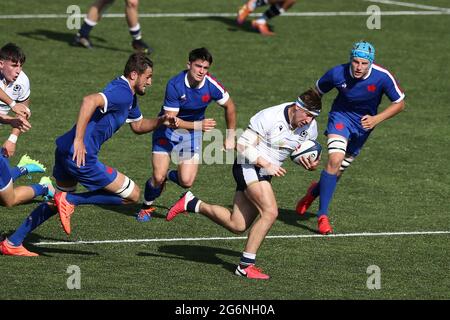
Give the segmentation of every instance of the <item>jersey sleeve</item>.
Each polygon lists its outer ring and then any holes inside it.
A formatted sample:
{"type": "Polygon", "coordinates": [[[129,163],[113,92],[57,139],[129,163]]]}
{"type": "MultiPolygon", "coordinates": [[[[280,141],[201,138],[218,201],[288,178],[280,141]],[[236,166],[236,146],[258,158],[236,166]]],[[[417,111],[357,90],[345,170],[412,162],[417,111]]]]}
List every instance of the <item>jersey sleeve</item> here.
{"type": "Polygon", "coordinates": [[[216,78],[209,74],[208,79],[212,85],[210,87],[212,99],[216,101],[219,105],[223,105],[228,101],[230,97],[229,94],[225,88],[216,78]]]}
{"type": "Polygon", "coordinates": [[[105,90],[102,92],[100,92],[104,100],[104,105],[102,109],[99,110],[103,113],[110,111],[122,110],[120,109],[124,108],[128,108],[132,105],[133,101],[133,96],[131,92],[128,88],[120,87],[115,87],[114,90],[105,90]]]}
{"type": "Polygon", "coordinates": [[[126,121],[126,123],[129,123],[138,121],[144,118],[143,117],[140,108],[135,95],[133,102],[133,105],[131,109],[129,110],[128,117],[126,121]]]}
{"type": "Polygon", "coordinates": [[[334,69],[331,69],[325,73],[316,83],[316,87],[318,90],[322,95],[330,91],[335,87],[334,80],[334,69]]]}
{"type": "Polygon", "coordinates": [[[165,97],[164,99],[163,110],[173,112],[178,112],[180,108],[180,99],[179,101],[180,96],[174,84],[174,82],[170,81],[169,81],[166,87],[165,97]]]}
{"type": "Polygon", "coordinates": [[[384,81],[383,86],[384,91],[387,96],[393,103],[397,103],[403,100],[405,96],[404,92],[401,89],[393,76],[388,72],[385,77],[384,81]]]}
{"type": "Polygon", "coordinates": [[[18,102],[22,102],[28,99],[31,93],[30,84],[29,78],[24,74],[22,74],[21,81],[17,84],[20,86],[19,90],[19,94],[16,101],[18,102]]]}

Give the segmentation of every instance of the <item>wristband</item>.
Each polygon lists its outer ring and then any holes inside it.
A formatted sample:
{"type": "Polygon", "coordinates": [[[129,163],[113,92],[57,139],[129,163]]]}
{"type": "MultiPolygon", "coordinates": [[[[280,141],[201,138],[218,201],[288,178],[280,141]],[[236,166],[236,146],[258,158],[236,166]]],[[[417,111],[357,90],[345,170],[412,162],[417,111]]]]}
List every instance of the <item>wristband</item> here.
{"type": "Polygon", "coordinates": [[[16,102],[14,99],[11,103],[10,105],[9,103],[9,107],[12,109],[16,104],[16,102]]]}
{"type": "Polygon", "coordinates": [[[8,141],[9,141],[15,144],[17,142],[18,136],[14,134],[10,134],[9,139],[8,137],[8,141]]]}

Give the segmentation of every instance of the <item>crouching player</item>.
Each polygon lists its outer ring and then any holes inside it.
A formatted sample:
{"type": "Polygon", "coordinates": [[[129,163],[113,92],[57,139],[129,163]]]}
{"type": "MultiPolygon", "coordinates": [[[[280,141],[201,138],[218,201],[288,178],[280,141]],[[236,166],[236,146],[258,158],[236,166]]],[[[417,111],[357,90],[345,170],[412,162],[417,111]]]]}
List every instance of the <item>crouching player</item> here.
{"type": "MultiPolygon", "coordinates": [[[[120,205],[120,204],[138,202],[140,194],[140,189],[132,180],[123,174],[99,161],[98,154],[101,147],[125,122],[130,123],[132,131],[138,134],[150,132],[163,123],[169,125],[168,116],[152,119],[144,119],[139,108],[136,95],[144,95],[146,88],[151,85],[153,70],[153,62],[143,53],[134,53],[128,59],[123,75],[110,82],[102,92],[89,95],[83,98],[76,126],[56,140],[55,163],[53,172],[59,192],[55,196],[55,204],[49,203],[44,203],[37,207],[15,232],[0,244],[0,251],[5,255],[38,256],[23,247],[22,242],[29,233],[58,212],[64,230],[67,234],[71,233],[70,219],[76,205],[87,204],[120,205]],[[90,191],[82,193],[66,193],[75,191],[76,184],[80,183],[90,191]]],[[[171,118],[171,123],[175,125],[175,119],[171,118]]]]}
{"type": "MultiPolygon", "coordinates": [[[[166,218],[168,222],[184,211],[200,213],[234,233],[242,233],[250,228],[246,245],[235,273],[236,275],[254,279],[269,279],[269,275],[263,273],[262,269],[255,267],[256,253],[277,217],[278,213],[277,202],[270,182],[273,176],[285,176],[286,170],[280,166],[289,157],[290,153],[306,140],[315,140],[317,136],[317,124],[314,118],[319,115],[321,108],[321,100],[319,95],[315,90],[310,89],[299,96],[296,102],[289,102],[265,109],[261,111],[251,118],[248,128],[237,141],[238,156],[233,166],[233,175],[237,184],[232,211],[224,207],[203,202],[196,197],[189,191],[182,196],[169,210],[166,218]]],[[[318,165],[320,160],[311,161],[303,159],[302,164],[307,170],[314,170],[318,165]]]]}

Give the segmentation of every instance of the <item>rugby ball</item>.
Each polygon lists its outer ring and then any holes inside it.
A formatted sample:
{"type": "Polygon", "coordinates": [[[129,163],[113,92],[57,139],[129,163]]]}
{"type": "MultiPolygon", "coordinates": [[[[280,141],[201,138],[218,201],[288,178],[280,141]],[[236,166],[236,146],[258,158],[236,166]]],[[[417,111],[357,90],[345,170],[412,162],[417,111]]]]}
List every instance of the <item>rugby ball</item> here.
{"type": "Polygon", "coordinates": [[[312,160],[316,160],[320,156],[322,149],[320,143],[314,140],[306,140],[296,149],[291,153],[290,157],[293,162],[297,164],[301,165],[300,158],[302,157],[309,158],[312,160]]]}

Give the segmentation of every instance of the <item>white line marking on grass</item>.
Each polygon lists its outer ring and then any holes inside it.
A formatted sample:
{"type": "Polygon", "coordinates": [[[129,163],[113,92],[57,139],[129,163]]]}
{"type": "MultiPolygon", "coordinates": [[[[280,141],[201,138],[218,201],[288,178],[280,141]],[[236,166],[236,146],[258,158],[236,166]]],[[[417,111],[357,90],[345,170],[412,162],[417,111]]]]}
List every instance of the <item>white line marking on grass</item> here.
{"type": "MultiPolygon", "coordinates": [[[[160,242],[180,242],[203,241],[226,240],[240,240],[247,239],[246,235],[241,237],[213,237],[191,238],[164,238],[142,239],[133,239],[111,240],[80,241],[69,242],[67,241],[47,242],[43,242],[33,243],[33,245],[40,246],[76,245],[91,244],[110,244],[133,243],[160,242]]],[[[326,236],[317,234],[301,235],[278,235],[266,236],[266,239],[282,239],[305,238],[323,238],[358,237],[367,237],[390,236],[403,236],[426,235],[437,235],[450,234],[450,231],[417,231],[413,232],[390,232],[368,233],[365,232],[361,233],[335,234],[327,235],[326,236]]]]}
{"type": "Polygon", "coordinates": [[[446,11],[450,10],[450,8],[445,8],[433,6],[424,5],[413,3],[404,2],[387,0],[364,0],[366,1],[375,3],[388,4],[389,4],[408,7],[420,9],[433,10],[441,10],[446,11]]]}
{"type": "MultiPolygon", "coordinates": [[[[235,17],[237,13],[140,13],[139,18],[162,18],[185,17],[235,17]]],[[[367,16],[372,14],[365,11],[361,12],[287,12],[279,17],[312,17],[335,16],[367,16]]],[[[450,9],[439,8],[435,11],[381,11],[381,16],[421,15],[450,15],[450,9]]],[[[0,20],[5,19],[58,19],[62,18],[66,19],[70,16],[66,14],[17,14],[15,15],[0,15],[0,20]]],[[[117,13],[119,14],[104,14],[101,18],[122,18],[126,15],[117,13]]],[[[83,18],[87,15],[84,14],[79,16],[83,18]]],[[[256,14],[250,14],[255,17],[259,15],[256,14]]],[[[77,17],[75,15],[71,17],[77,17]]]]}

